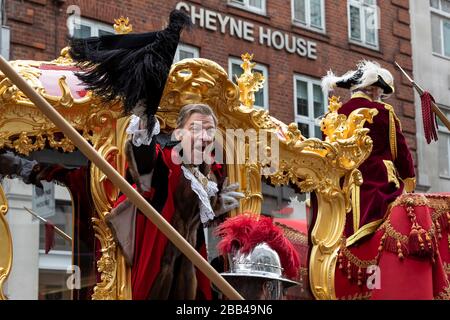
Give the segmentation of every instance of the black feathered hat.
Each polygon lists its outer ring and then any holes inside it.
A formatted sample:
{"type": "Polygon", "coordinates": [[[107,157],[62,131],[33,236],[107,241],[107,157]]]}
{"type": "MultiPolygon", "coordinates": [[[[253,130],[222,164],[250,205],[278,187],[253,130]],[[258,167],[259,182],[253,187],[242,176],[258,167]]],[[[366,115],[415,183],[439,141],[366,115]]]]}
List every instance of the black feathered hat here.
{"type": "Polygon", "coordinates": [[[376,86],[382,88],[384,96],[387,97],[395,92],[394,83],[394,79],[391,73],[386,69],[381,67],[378,63],[371,61],[363,60],[357,64],[357,70],[353,70],[348,72],[341,77],[335,76],[333,72],[329,71],[326,76],[322,79],[322,87],[324,91],[331,91],[336,87],[353,90],[352,91],[368,87],[369,86],[376,86]]]}
{"type": "Polygon", "coordinates": [[[81,70],[76,76],[87,85],[87,89],[91,90],[105,101],[112,101],[118,98],[123,100],[125,114],[132,113],[149,120],[147,126],[150,133],[153,127],[155,115],[159,105],[179,41],[181,32],[185,26],[191,26],[190,16],[179,10],[173,10],[170,14],[169,24],[164,30],[139,34],[109,35],[84,39],[70,39],[70,55],[81,70]]]}

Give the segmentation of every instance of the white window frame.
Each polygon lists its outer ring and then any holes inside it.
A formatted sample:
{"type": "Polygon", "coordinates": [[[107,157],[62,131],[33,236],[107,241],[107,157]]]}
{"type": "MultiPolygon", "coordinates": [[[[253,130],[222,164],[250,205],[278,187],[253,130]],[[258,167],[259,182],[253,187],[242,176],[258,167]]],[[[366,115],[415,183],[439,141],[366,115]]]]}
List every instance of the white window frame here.
{"type": "MultiPolygon", "coordinates": [[[[320,127],[321,118],[314,118],[314,98],[313,85],[317,85],[321,88],[321,80],[299,74],[295,74],[293,78],[294,86],[294,108],[295,122],[305,124],[309,126],[309,130],[308,134],[310,138],[317,138],[321,139],[323,137],[315,137],[315,126],[320,127]],[[307,83],[308,105],[308,111],[309,117],[302,115],[297,114],[298,107],[297,94],[297,81],[302,81],[307,83]]],[[[326,113],[328,94],[326,94],[322,91],[323,96],[324,100],[324,114],[326,113]]]]}
{"type": "MultiPolygon", "coordinates": [[[[108,32],[115,34],[115,30],[112,26],[102,22],[82,17],[79,18],[79,20],[80,24],[91,28],[91,37],[99,36],[99,32],[100,30],[108,32]]],[[[70,23],[69,25],[70,31],[69,29],[71,35],[73,35],[74,31],[74,23],[70,23]]],[[[77,21],[74,19],[76,24],[77,21]]]]}
{"type": "Polygon", "coordinates": [[[375,10],[375,20],[378,22],[380,18],[377,4],[376,0],[374,5],[367,5],[362,3],[357,0],[348,0],[347,3],[348,32],[349,42],[354,44],[375,50],[379,50],[379,26],[376,30],[375,35],[375,45],[367,43],[366,38],[366,28],[367,28],[364,11],[364,7],[373,7],[375,10]],[[360,21],[361,39],[360,41],[352,38],[351,31],[351,14],[350,6],[358,7],[360,11],[360,21]]]}
{"type": "Polygon", "coordinates": [[[174,63],[181,61],[180,58],[180,49],[184,51],[192,53],[194,58],[199,58],[199,48],[194,46],[182,43],[179,43],[174,58],[174,63]]]}
{"type": "Polygon", "coordinates": [[[250,0],[243,0],[243,4],[239,1],[233,0],[228,0],[228,5],[254,13],[261,15],[266,15],[267,10],[266,9],[267,2],[266,0],[262,0],[262,8],[255,7],[250,5],[250,0]]]}
{"type": "Polygon", "coordinates": [[[431,14],[439,17],[441,21],[440,25],[441,39],[441,49],[442,51],[440,53],[434,52],[433,46],[432,49],[433,55],[435,55],[445,59],[450,59],[450,54],[449,56],[445,55],[445,51],[444,32],[444,20],[448,20],[450,23],[450,13],[444,12],[441,6],[441,1],[439,0],[439,9],[432,7],[430,3],[430,8],[431,14]]]}
{"type": "MultiPolygon", "coordinates": [[[[256,64],[255,68],[262,71],[262,73],[265,79],[264,85],[262,89],[263,93],[264,106],[254,105],[255,108],[261,108],[259,109],[269,110],[269,79],[268,68],[266,65],[257,63],[256,64]]],[[[229,57],[228,62],[228,72],[230,79],[234,82],[232,71],[232,66],[233,64],[237,64],[239,66],[243,63],[242,60],[234,57],[229,57]]]]}
{"type": "Polygon", "coordinates": [[[322,17],[322,24],[321,28],[317,28],[317,27],[311,25],[310,0],[306,0],[305,5],[305,10],[306,24],[296,19],[295,14],[295,0],[291,0],[291,6],[292,24],[312,31],[324,34],[326,33],[326,22],[325,5],[325,1],[323,0],[319,0],[321,1],[322,17]]]}
{"type": "MultiPolygon", "coordinates": [[[[448,142],[448,158],[449,164],[448,162],[448,167],[449,173],[450,171],[450,130],[444,125],[440,123],[439,122],[438,129],[438,136],[441,135],[447,135],[449,139],[448,142]]],[[[448,179],[450,180],[450,172],[449,175],[448,176],[441,173],[440,166],[439,168],[439,177],[444,179],[448,179]]],[[[441,106],[441,108],[445,115],[449,115],[450,113],[450,108],[448,108],[441,106]]]]}

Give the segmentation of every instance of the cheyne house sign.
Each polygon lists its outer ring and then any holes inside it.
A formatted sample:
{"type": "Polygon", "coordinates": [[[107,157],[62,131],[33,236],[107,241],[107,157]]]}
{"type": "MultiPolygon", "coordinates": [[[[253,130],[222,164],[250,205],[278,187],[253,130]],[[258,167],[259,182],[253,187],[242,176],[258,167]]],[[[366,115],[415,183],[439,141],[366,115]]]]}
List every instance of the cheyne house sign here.
{"type": "Polygon", "coordinates": [[[190,14],[192,22],[200,27],[211,31],[218,32],[251,42],[258,42],[259,44],[279,50],[284,50],[292,54],[296,54],[301,57],[305,57],[313,60],[317,60],[317,43],[298,36],[263,26],[256,26],[254,23],[236,18],[228,15],[197,6],[184,2],[179,2],[176,7],[178,9],[184,9],[190,14]]]}

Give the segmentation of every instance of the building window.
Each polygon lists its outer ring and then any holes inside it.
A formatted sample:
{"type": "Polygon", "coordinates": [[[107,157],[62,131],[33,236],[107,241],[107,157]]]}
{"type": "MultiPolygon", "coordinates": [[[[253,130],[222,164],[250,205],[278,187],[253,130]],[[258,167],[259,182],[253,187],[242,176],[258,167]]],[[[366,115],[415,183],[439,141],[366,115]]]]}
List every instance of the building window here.
{"type": "Polygon", "coordinates": [[[184,59],[199,58],[199,49],[196,47],[190,45],[182,44],[180,43],[177,48],[174,59],[174,63],[175,63],[184,59]]]}
{"type": "Polygon", "coordinates": [[[438,55],[450,58],[450,0],[430,0],[431,12],[431,29],[433,52],[438,55]]]}
{"type": "Polygon", "coordinates": [[[307,138],[317,138],[322,139],[322,133],[320,129],[320,125],[321,117],[325,114],[326,102],[326,95],[323,93],[320,80],[313,79],[305,76],[296,75],[294,78],[294,90],[295,103],[294,101],[295,109],[296,121],[301,132],[307,138]]]}
{"type": "Polygon", "coordinates": [[[266,13],[266,0],[229,0],[228,3],[233,6],[246,10],[259,14],[265,15],[266,13]]]}
{"type": "Polygon", "coordinates": [[[113,27],[107,24],[93,20],[88,19],[84,18],[80,18],[79,20],[75,19],[72,19],[69,24],[70,33],[76,38],[87,38],[91,37],[96,36],[110,35],[115,34],[113,27]]]}
{"type": "Polygon", "coordinates": [[[378,49],[378,34],[379,22],[378,24],[379,17],[378,8],[376,4],[376,0],[348,0],[349,37],[350,41],[374,49],[378,49]]]}
{"type": "MultiPolygon", "coordinates": [[[[439,168],[440,176],[446,178],[450,178],[450,132],[442,122],[438,119],[439,137],[439,168]]],[[[450,118],[450,109],[446,109],[442,108],[445,115],[446,113],[447,118],[450,118]]]]}
{"type": "MultiPolygon", "coordinates": [[[[262,108],[268,110],[269,106],[269,94],[268,85],[269,81],[268,74],[268,70],[267,66],[260,64],[255,64],[257,65],[253,68],[253,72],[259,72],[264,76],[265,80],[264,87],[255,93],[255,101],[254,106],[258,108],[262,108]]],[[[229,58],[229,76],[231,77],[232,81],[236,83],[236,77],[239,77],[243,72],[241,67],[242,61],[236,58],[229,58]]]]}
{"type": "Polygon", "coordinates": [[[292,0],[293,18],[293,22],[300,25],[316,31],[325,32],[325,15],[324,0],[292,0]]]}

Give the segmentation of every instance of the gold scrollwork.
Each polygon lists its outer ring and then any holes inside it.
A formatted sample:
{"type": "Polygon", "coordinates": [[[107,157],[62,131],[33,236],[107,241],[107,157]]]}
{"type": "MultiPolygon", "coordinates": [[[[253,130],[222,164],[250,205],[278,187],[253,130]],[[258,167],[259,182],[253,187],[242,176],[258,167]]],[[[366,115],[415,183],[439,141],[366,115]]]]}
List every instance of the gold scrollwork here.
{"type": "MultiPolygon", "coordinates": [[[[253,81],[242,81],[239,87],[230,81],[225,70],[216,63],[206,59],[187,59],[173,65],[163,95],[157,115],[163,131],[169,131],[175,128],[179,109],[189,103],[206,103],[212,107],[219,119],[219,130],[225,132],[229,129],[253,129],[258,133],[264,131],[276,136],[278,145],[277,169],[266,177],[275,185],[294,184],[304,192],[316,192],[319,207],[317,221],[312,231],[312,247],[309,270],[309,277],[313,294],[317,299],[334,299],[334,271],[349,202],[349,185],[358,181],[354,176],[355,170],[371,153],[372,142],[364,126],[365,121],[371,121],[376,112],[371,109],[359,109],[346,118],[338,114],[339,100],[334,97],[330,102],[329,112],[322,121],[322,130],[328,135],[326,140],[306,139],[295,124],[287,125],[270,116],[268,111],[255,109],[239,101],[251,102],[248,93],[255,92],[261,82],[256,75],[253,81]],[[341,187],[340,182],[342,178],[349,182],[346,189],[341,187]]],[[[126,137],[125,129],[128,119],[119,119],[122,111],[120,103],[106,106],[96,97],[89,95],[81,99],[73,99],[64,79],[60,79],[61,97],[52,97],[47,94],[39,80],[39,62],[16,62],[15,66],[43,97],[48,101],[87,139],[92,143],[98,152],[123,174],[126,162],[122,152],[126,137]]],[[[0,123],[0,147],[13,147],[19,152],[24,154],[48,146],[70,152],[74,148],[61,134],[9,81],[0,75],[0,109],[2,116],[0,123]]],[[[117,197],[118,191],[96,166],[90,168],[91,180],[91,191],[96,212],[92,220],[96,238],[100,241],[102,255],[97,265],[101,280],[94,289],[93,299],[131,299],[130,269],[126,266],[123,258],[104,219],[117,197]]],[[[268,165],[262,162],[251,163],[248,157],[249,151],[247,147],[234,156],[246,159],[245,163],[227,164],[227,172],[230,183],[238,182],[246,196],[239,210],[260,213],[262,201],[261,188],[261,169],[268,165]]],[[[264,145],[265,151],[272,153],[272,145],[267,147],[258,136],[258,145],[264,145]]],[[[70,63],[67,56],[58,60],[64,63],[70,63]]]]}
{"type": "Polygon", "coordinates": [[[10,231],[9,226],[6,220],[6,214],[8,210],[8,204],[2,187],[0,184],[0,300],[5,300],[7,299],[3,292],[3,286],[8,277],[11,270],[13,257],[12,237],[10,231]]]}

